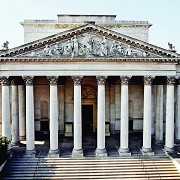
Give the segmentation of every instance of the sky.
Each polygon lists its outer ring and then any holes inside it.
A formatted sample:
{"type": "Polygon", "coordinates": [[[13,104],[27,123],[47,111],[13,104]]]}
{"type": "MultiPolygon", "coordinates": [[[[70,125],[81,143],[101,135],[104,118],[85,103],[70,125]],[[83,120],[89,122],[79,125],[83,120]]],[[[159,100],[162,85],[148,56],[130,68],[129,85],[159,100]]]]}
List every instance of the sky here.
{"type": "Polygon", "coordinates": [[[0,0],[0,47],[7,39],[9,42],[9,49],[23,44],[24,40],[24,36],[23,27],[19,24],[26,19],[52,19],[57,20],[57,14],[104,14],[117,15],[116,20],[128,20],[147,21],[153,25],[149,30],[149,43],[159,46],[163,48],[168,49],[168,42],[171,42],[175,47],[178,53],[180,53],[180,0],[0,0]]]}

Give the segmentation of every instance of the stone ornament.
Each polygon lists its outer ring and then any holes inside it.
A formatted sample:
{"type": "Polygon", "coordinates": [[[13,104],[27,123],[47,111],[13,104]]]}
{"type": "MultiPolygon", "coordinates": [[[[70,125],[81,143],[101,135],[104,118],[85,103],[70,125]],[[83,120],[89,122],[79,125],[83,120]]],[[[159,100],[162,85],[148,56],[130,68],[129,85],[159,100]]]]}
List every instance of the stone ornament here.
{"type": "Polygon", "coordinates": [[[0,82],[2,86],[9,86],[9,77],[7,76],[8,77],[4,76],[3,76],[1,77],[0,78],[0,82]]]}
{"type": "Polygon", "coordinates": [[[175,83],[176,77],[172,76],[167,76],[167,85],[174,85],[175,83]]]}
{"type": "Polygon", "coordinates": [[[144,85],[151,85],[153,80],[155,77],[153,76],[144,76],[144,85]]]}
{"type": "Polygon", "coordinates": [[[122,43],[118,41],[109,39],[104,36],[97,35],[89,33],[85,33],[85,34],[77,36],[75,35],[69,39],[65,41],[60,42],[56,42],[55,44],[50,45],[46,44],[44,48],[40,50],[34,51],[33,52],[22,55],[20,56],[25,57],[49,57],[53,58],[82,57],[135,57],[157,57],[157,54],[156,56],[152,54],[147,53],[145,50],[140,49],[136,49],[128,44],[122,43]]]}
{"type": "Polygon", "coordinates": [[[97,81],[98,85],[104,85],[106,81],[107,77],[108,76],[96,76],[97,81]]]}
{"type": "Polygon", "coordinates": [[[82,77],[84,76],[72,76],[72,79],[74,83],[74,85],[81,85],[82,77]]]}
{"type": "Polygon", "coordinates": [[[132,76],[121,76],[120,78],[122,86],[123,85],[128,85],[129,81],[130,80],[132,76]]]}
{"type": "Polygon", "coordinates": [[[47,78],[49,82],[49,83],[52,87],[52,85],[57,85],[58,83],[58,76],[47,76],[47,78]]]}
{"type": "Polygon", "coordinates": [[[34,76],[24,76],[22,77],[27,87],[28,86],[32,86],[34,82],[34,76]]]}

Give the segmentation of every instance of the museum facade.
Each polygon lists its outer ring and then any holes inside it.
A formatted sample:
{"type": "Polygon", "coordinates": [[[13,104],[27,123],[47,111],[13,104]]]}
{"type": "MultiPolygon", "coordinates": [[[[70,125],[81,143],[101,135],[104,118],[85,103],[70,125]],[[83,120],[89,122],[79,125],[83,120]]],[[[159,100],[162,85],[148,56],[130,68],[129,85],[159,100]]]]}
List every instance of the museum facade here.
{"type": "Polygon", "coordinates": [[[172,152],[174,148],[174,142],[180,140],[180,88],[179,84],[180,68],[179,62],[180,58],[180,54],[177,54],[174,49],[164,49],[148,43],[148,32],[151,25],[145,21],[117,21],[115,15],[58,15],[58,20],[25,20],[22,24],[24,28],[25,44],[12,49],[2,50],[0,54],[0,77],[1,81],[0,94],[0,99],[2,106],[0,113],[1,133],[12,140],[12,146],[18,145],[21,139],[26,139],[26,155],[33,155],[35,152],[35,131],[50,134],[50,139],[49,156],[59,156],[58,138],[58,134],[63,134],[66,136],[73,136],[74,141],[73,156],[83,156],[82,140],[83,136],[87,136],[93,133],[97,133],[97,143],[96,156],[106,156],[105,137],[110,135],[119,133],[120,137],[119,155],[126,156],[132,155],[129,149],[129,133],[138,132],[143,132],[143,141],[142,152],[146,155],[153,155],[153,150],[151,146],[152,136],[154,136],[157,143],[164,143],[165,151],[172,152]]]}

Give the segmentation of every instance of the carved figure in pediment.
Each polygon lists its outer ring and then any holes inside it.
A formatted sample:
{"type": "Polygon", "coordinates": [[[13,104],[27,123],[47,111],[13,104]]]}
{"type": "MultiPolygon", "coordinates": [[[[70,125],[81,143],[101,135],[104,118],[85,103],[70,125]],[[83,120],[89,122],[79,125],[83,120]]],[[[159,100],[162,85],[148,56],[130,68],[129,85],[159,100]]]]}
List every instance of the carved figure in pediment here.
{"type": "Polygon", "coordinates": [[[101,42],[100,43],[100,48],[101,52],[100,56],[107,56],[108,54],[108,50],[106,49],[108,49],[106,37],[104,35],[103,38],[101,42]]]}
{"type": "Polygon", "coordinates": [[[72,43],[71,40],[68,40],[67,44],[64,49],[64,55],[72,55],[73,49],[72,43]]]}
{"type": "Polygon", "coordinates": [[[71,39],[72,45],[72,57],[80,55],[79,54],[79,43],[77,38],[76,35],[71,39]]]}
{"type": "Polygon", "coordinates": [[[60,47],[57,42],[53,48],[53,55],[58,56],[58,55],[62,55],[64,50],[63,47],[60,47]]]}
{"type": "Polygon", "coordinates": [[[91,34],[89,32],[84,38],[82,42],[82,45],[85,47],[83,47],[85,51],[87,54],[91,54],[93,51],[93,39],[91,34]]]}
{"type": "Polygon", "coordinates": [[[110,54],[111,56],[116,55],[117,51],[117,45],[115,41],[113,41],[110,49],[110,54]]]}
{"type": "Polygon", "coordinates": [[[44,49],[43,50],[43,55],[47,56],[51,56],[52,55],[52,51],[51,47],[47,44],[46,44],[44,49]]]}
{"type": "Polygon", "coordinates": [[[130,45],[128,45],[125,50],[125,56],[131,56],[132,55],[132,51],[130,45]]]}

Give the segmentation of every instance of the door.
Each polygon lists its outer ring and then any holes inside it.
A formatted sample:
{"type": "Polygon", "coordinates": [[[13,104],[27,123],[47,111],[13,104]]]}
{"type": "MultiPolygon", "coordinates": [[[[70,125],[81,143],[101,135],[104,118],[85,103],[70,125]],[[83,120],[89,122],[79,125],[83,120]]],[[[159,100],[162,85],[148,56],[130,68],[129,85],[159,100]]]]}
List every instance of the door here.
{"type": "Polygon", "coordinates": [[[88,135],[93,133],[93,105],[82,105],[82,121],[83,131],[83,135],[88,135]]]}

